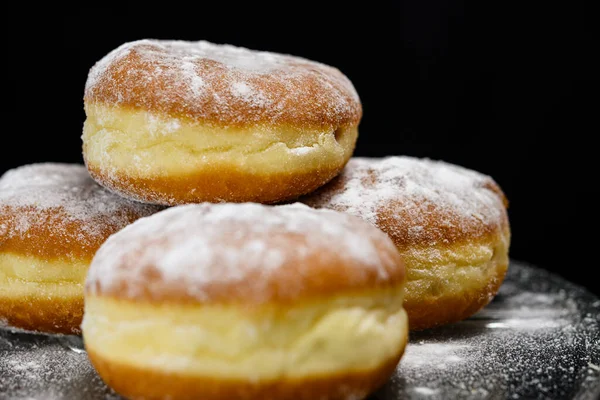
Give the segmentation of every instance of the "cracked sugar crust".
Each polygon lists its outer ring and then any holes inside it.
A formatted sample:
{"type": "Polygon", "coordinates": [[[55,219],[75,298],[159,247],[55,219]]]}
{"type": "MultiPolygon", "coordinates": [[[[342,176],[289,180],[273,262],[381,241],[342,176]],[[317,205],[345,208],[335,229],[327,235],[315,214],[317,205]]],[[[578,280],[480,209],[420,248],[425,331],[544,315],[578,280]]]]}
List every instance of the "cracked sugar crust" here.
{"type": "Polygon", "coordinates": [[[298,57],[210,43],[205,41],[192,42],[156,40],[142,40],[122,45],[100,60],[90,71],[85,91],[85,103],[98,102],[119,107],[128,107],[186,118],[198,122],[221,126],[276,125],[283,124],[305,128],[320,128],[335,129],[339,127],[357,125],[362,115],[362,109],[359,97],[350,80],[335,68],[298,57]]]}
{"type": "Polygon", "coordinates": [[[361,293],[372,290],[397,288],[404,283],[404,266],[394,245],[383,232],[353,216],[328,210],[315,210],[300,204],[277,206],[266,206],[252,203],[236,204],[206,204],[175,207],[136,222],[110,238],[97,253],[91,265],[86,284],[86,295],[106,295],[118,298],[139,299],[150,301],[225,302],[256,304],[293,301],[304,298],[327,297],[354,291],[361,293]]]}

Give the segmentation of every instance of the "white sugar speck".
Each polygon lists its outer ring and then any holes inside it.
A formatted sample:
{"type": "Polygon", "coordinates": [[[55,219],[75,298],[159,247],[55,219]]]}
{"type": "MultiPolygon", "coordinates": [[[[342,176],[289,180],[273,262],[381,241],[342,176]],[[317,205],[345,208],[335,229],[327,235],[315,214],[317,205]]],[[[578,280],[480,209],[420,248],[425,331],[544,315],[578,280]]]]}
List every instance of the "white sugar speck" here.
{"type": "Polygon", "coordinates": [[[300,156],[309,154],[317,149],[315,148],[317,147],[309,146],[304,146],[302,147],[298,147],[290,149],[290,152],[293,154],[300,156]]]}
{"type": "Polygon", "coordinates": [[[449,365],[463,362],[465,360],[459,355],[464,351],[468,349],[469,345],[464,343],[457,343],[451,342],[447,343],[426,342],[412,343],[407,347],[405,356],[401,361],[401,367],[416,368],[423,367],[444,369],[449,365]]]}
{"type": "Polygon", "coordinates": [[[204,80],[200,77],[196,71],[196,67],[194,63],[190,62],[184,62],[181,67],[183,73],[184,79],[188,81],[191,92],[196,96],[202,96],[202,91],[205,86],[204,80]]]}
{"type": "Polygon", "coordinates": [[[415,393],[422,395],[428,396],[437,394],[440,391],[437,389],[433,389],[426,387],[417,387],[412,389],[415,393]]]}
{"type": "Polygon", "coordinates": [[[244,82],[233,82],[231,88],[232,86],[232,91],[235,96],[242,97],[246,98],[251,96],[252,94],[252,90],[248,84],[244,82]]]}

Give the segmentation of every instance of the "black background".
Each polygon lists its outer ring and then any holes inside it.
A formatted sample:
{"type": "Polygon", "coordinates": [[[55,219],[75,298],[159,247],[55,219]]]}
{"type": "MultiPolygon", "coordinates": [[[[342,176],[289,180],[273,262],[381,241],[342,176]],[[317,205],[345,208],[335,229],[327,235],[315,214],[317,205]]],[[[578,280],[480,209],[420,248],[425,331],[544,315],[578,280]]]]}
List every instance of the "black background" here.
{"type": "Polygon", "coordinates": [[[598,232],[597,138],[600,131],[597,75],[600,68],[594,59],[599,50],[598,37],[592,32],[593,12],[574,2],[522,4],[512,8],[447,1],[416,1],[393,3],[373,2],[329,9],[325,5],[302,2],[281,2],[275,7],[225,5],[215,10],[203,2],[192,8],[164,1],[156,6],[111,6],[104,4],[66,10],[12,9],[4,15],[9,31],[4,45],[8,55],[4,61],[5,71],[5,130],[0,147],[0,172],[22,164],[41,161],[81,162],[81,129],[84,118],[82,96],[88,69],[104,55],[124,42],[142,38],[199,39],[303,56],[338,67],[354,82],[365,108],[356,155],[369,156],[402,154],[442,159],[493,175],[509,197],[513,237],[511,255],[557,272],[600,293],[596,249],[600,244],[598,232]]]}

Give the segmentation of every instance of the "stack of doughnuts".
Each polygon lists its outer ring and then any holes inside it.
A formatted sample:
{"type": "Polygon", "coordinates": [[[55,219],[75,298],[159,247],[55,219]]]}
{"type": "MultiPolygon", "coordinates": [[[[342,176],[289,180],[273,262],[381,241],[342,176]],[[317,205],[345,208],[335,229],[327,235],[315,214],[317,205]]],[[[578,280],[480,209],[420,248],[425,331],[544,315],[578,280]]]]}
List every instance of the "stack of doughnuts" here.
{"type": "Polygon", "coordinates": [[[90,361],[107,384],[127,398],[178,399],[364,399],[390,377],[405,349],[409,329],[425,329],[467,318],[493,299],[507,271],[510,234],[504,194],[490,177],[447,163],[404,157],[377,159],[352,158],[363,108],[351,82],[337,69],[302,58],[204,42],[143,40],[125,44],[110,53],[91,68],[83,100],[87,117],[82,135],[84,165],[36,164],[9,171],[0,180],[0,319],[10,326],[45,333],[80,333],[80,324],[90,361]]]}

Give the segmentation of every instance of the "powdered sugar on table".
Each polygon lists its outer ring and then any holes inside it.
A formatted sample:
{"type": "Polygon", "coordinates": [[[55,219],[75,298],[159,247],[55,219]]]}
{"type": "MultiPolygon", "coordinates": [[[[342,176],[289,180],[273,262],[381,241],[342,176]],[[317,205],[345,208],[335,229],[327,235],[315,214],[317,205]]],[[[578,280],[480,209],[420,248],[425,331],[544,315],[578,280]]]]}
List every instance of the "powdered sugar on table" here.
{"type": "Polygon", "coordinates": [[[394,377],[374,399],[381,400],[402,399],[506,398],[561,399],[572,398],[593,400],[600,391],[600,370],[593,369],[600,360],[600,304],[591,294],[544,271],[513,262],[500,293],[490,305],[470,319],[459,323],[427,331],[411,332],[411,341],[394,377]]]}
{"type": "MultiPolygon", "coordinates": [[[[501,292],[483,312],[463,322],[433,330],[411,333],[411,340],[398,369],[390,381],[368,400],[429,399],[561,399],[596,400],[600,392],[600,300],[584,290],[540,269],[513,262],[501,292]],[[519,324],[505,324],[511,320],[520,320],[519,324]]],[[[13,400],[30,398],[57,400],[113,400],[120,399],[106,387],[94,372],[81,345],[77,346],[76,340],[5,331],[0,329],[0,398],[13,400]]]]}

